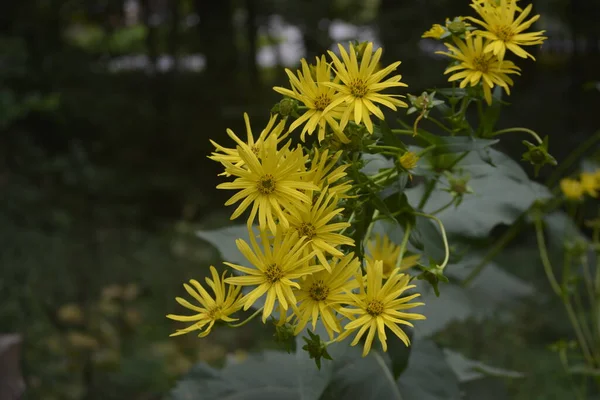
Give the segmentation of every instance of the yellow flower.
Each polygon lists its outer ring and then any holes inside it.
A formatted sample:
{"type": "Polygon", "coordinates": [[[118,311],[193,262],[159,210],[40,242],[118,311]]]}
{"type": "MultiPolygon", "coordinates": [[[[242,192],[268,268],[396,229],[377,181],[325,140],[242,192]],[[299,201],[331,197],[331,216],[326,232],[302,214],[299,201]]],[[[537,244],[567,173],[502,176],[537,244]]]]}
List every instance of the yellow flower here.
{"type": "Polygon", "coordinates": [[[224,204],[228,206],[244,199],[231,216],[232,220],[238,217],[252,204],[248,225],[252,225],[258,213],[259,226],[262,231],[268,227],[274,234],[277,228],[275,217],[285,229],[290,227],[284,209],[292,213],[298,208],[310,203],[310,198],[299,190],[320,190],[312,183],[301,180],[306,175],[305,160],[301,147],[293,151],[289,150],[289,143],[279,151],[275,147],[276,136],[271,136],[266,145],[260,150],[260,159],[246,144],[238,145],[238,152],[245,165],[241,167],[236,166],[227,161],[223,161],[227,172],[238,178],[231,182],[219,184],[216,188],[240,190],[224,204]]]}
{"type": "MultiPolygon", "coordinates": [[[[237,145],[247,145],[255,155],[259,156],[260,149],[264,146],[266,139],[271,136],[277,136],[277,144],[287,136],[281,134],[285,126],[285,120],[280,121],[275,127],[277,119],[276,115],[271,116],[267,126],[261,132],[255,141],[252,131],[248,114],[244,112],[244,117],[247,134],[247,139],[244,143],[230,128],[226,131],[229,137],[235,141],[237,145]]],[[[208,158],[221,163],[225,161],[239,167],[246,165],[240,156],[237,148],[226,148],[218,144],[212,140],[210,140],[216,150],[208,158]]],[[[230,176],[227,172],[224,172],[218,175],[230,176]]]]}
{"type": "Polygon", "coordinates": [[[76,324],[80,323],[84,321],[84,315],[83,311],[79,305],[74,303],[70,303],[62,306],[58,311],[57,315],[59,320],[68,323],[72,324],[76,324]]]}
{"type": "Polygon", "coordinates": [[[422,36],[422,38],[432,38],[438,40],[442,37],[441,36],[447,31],[439,24],[434,24],[431,29],[425,32],[422,36]]]}
{"type": "Polygon", "coordinates": [[[310,265],[309,261],[313,258],[315,254],[307,254],[303,251],[306,244],[304,239],[298,237],[297,232],[288,232],[285,236],[280,228],[271,241],[264,230],[260,232],[262,251],[251,230],[250,235],[252,248],[242,239],[235,240],[237,247],[247,260],[252,264],[254,268],[250,268],[226,262],[225,264],[247,275],[227,278],[226,282],[233,285],[246,286],[257,286],[242,299],[245,311],[266,293],[266,299],[263,311],[263,323],[272,314],[276,300],[283,311],[287,311],[291,305],[294,309],[298,303],[291,288],[301,288],[295,280],[323,269],[321,265],[310,265]]]}
{"type": "MultiPolygon", "coordinates": [[[[366,244],[370,254],[366,258],[369,262],[382,261],[383,265],[383,277],[385,278],[389,277],[396,268],[396,264],[400,253],[400,246],[397,245],[390,240],[387,235],[376,235],[374,241],[372,240],[366,244]]],[[[402,260],[399,271],[405,271],[417,265],[420,255],[413,255],[407,256],[405,255],[402,260]]]]}
{"type": "Polygon", "coordinates": [[[369,353],[376,332],[384,350],[387,351],[385,327],[389,328],[394,334],[408,346],[410,342],[409,338],[398,325],[406,325],[411,327],[414,325],[408,320],[422,320],[427,319],[422,314],[408,313],[401,311],[425,304],[423,303],[408,303],[413,299],[421,295],[417,293],[402,298],[403,292],[416,286],[409,284],[409,275],[401,274],[396,268],[383,285],[383,266],[381,261],[374,262],[367,262],[366,273],[366,288],[363,279],[357,279],[359,284],[359,293],[355,294],[351,292],[346,293],[349,298],[346,304],[352,308],[340,308],[340,313],[353,320],[344,326],[345,332],[337,338],[341,340],[358,329],[357,333],[351,345],[355,346],[368,330],[363,352],[363,357],[369,353]]]}
{"type": "Polygon", "coordinates": [[[298,335],[312,318],[312,329],[315,330],[317,321],[320,315],[321,320],[331,339],[333,339],[333,332],[341,333],[341,328],[338,317],[334,313],[341,307],[340,303],[345,300],[345,292],[355,289],[358,284],[355,277],[360,270],[360,261],[354,257],[354,253],[350,253],[342,258],[332,261],[331,271],[321,271],[308,276],[300,284],[300,289],[295,291],[296,298],[299,303],[296,316],[297,320],[295,335],[298,335]]]}
{"type": "Polygon", "coordinates": [[[210,270],[212,278],[205,278],[206,283],[213,291],[214,297],[210,295],[202,285],[197,281],[193,279],[189,281],[190,285],[184,283],[184,287],[188,294],[198,302],[199,306],[195,305],[180,297],[175,298],[177,302],[184,307],[192,311],[196,312],[196,314],[189,316],[170,314],[166,317],[176,321],[185,322],[193,322],[193,324],[183,329],[178,330],[169,336],[176,336],[185,334],[197,330],[201,331],[198,336],[203,337],[208,335],[216,321],[232,322],[238,320],[230,317],[241,308],[240,287],[230,286],[226,292],[224,279],[226,272],[220,278],[215,267],[210,266],[210,270]]]}
{"type": "MultiPolygon", "coordinates": [[[[279,93],[297,100],[303,103],[308,109],[305,113],[293,122],[290,126],[289,131],[292,131],[304,123],[305,123],[301,133],[301,140],[305,142],[305,133],[312,134],[318,126],[319,129],[318,136],[319,143],[325,138],[326,126],[329,125],[335,134],[339,136],[344,140],[348,140],[341,130],[337,121],[341,116],[341,112],[340,107],[325,110],[339,95],[335,89],[324,85],[323,82],[330,82],[331,78],[331,66],[326,61],[325,55],[316,59],[316,66],[312,71],[305,59],[301,60],[302,71],[297,71],[297,77],[288,69],[285,70],[290,80],[292,90],[280,87],[272,88],[279,93]]],[[[339,82],[338,77],[333,82],[339,82]]]]}
{"type": "Polygon", "coordinates": [[[87,334],[76,332],[69,332],[66,337],[69,344],[75,348],[82,349],[90,350],[95,349],[99,347],[99,343],[97,339],[87,334]]]}
{"type": "MultiPolygon", "coordinates": [[[[473,0],[472,3],[478,5],[492,7],[496,8],[501,6],[501,0],[473,0]]],[[[511,3],[519,1],[520,0],[507,0],[507,5],[510,7],[511,3]]],[[[518,7],[516,8],[518,11],[522,11],[521,7],[516,6],[518,7]]]]}
{"type": "Polygon", "coordinates": [[[418,162],[419,158],[416,153],[410,151],[406,151],[399,159],[399,161],[402,167],[407,170],[411,170],[411,169],[415,168],[418,162]]]}
{"type": "Polygon", "coordinates": [[[519,68],[510,61],[505,60],[501,61],[493,54],[484,52],[484,45],[482,37],[467,34],[464,41],[453,36],[453,39],[456,46],[445,43],[450,52],[437,52],[435,53],[445,55],[459,61],[458,65],[448,67],[444,74],[454,73],[448,79],[449,83],[461,79],[460,87],[464,88],[469,84],[474,87],[481,81],[485,99],[488,104],[492,104],[492,96],[491,91],[494,85],[499,85],[510,95],[510,90],[509,85],[513,85],[513,81],[507,74],[515,74],[520,75],[519,68]]]}
{"type": "Polygon", "coordinates": [[[517,17],[517,8],[516,1],[500,0],[500,6],[496,7],[490,6],[488,4],[474,3],[470,5],[480,16],[481,20],[469,16],[468,19],[482,26],[486,31],[479,30],[474,33],[490,40],[483,51],[487,52],[491,52],[498,57],[499,60],[503,60],[507,49],[516,55],[522,58],[530,57],[535,60],[533,56],[520,47],[541,44],[547,38],[543,36],[544,30],[535,32],[524,33],[533,23],[539,19],[540,15],[535,15],[525,22],[525,18],[529,15],[532,10],[532,5],[527,6],[517,17]]]}
{"type": "Polygon", "coordinates": [[[344,208],[337,208],[337,199],[335,195],[327,190],[323,190],[314,203],[309,208],[296,210],[297,212],[288,216],[290,224],[290,228],[298,232],[298,236],[306,239],[305,254],[314,254],[322,265],[329,271],[331,270],[330,266],[327,260],[327,255],[334,257],[342,257],[343,253],[335,247],[342,245],[354,246],[354,240],[338,233],[341,230],[350,226],[348,222],[336,222],[332,223],[332,219],[341,213],[344,208]]]}
{"type": "Polygon", "coordinates": [[[407,87],[404,83],[400,82],[401,74],[382,80],[399,66],[401,62],[396,62],[383,69],[376,71],[382,52],[381,47],[373,54],[373,43],[367,43],[360,64],[357,59],[356,49],[351,44],[349,54],[342,45],[338,45],[343,63],[332,51],[328,52],[332,59],[336,73],[342,83],[324,82],[323,84],[339,91],[342,95],[332,102],[323,112],[327,112],[343,104],[345,109],[340,122],[341,130],[345,127],[352,116],[355,123],[360,124],[363,120],[369,133],[373,133],[373,125],[369,114],[373,114],[378,118],[384,120],[384,114],[375,103],[381,104],[396,111],[396,107],[407,107],[407,104],[396,98],[405,96],[378,93],[385,89],[395,87],[407,87]]]}
{"type": "Polygon", "coordinates": [[[590,196],[595,198],[598,197],[598,190],[600,189],[600,185],[597,178],[597,173],[582,172],[580,178],[581,182],[581,186],[584,192],[590,196]]]}
{"type": "Polygon", "coordinates": [[[560,186],[561,190],[566,198],[572,200],[581,200],[585,191],[583,185],[577,180],[569,178],[565,178],[560,181],[560,186]]]}
{"type": "Polygon", "coordinates": [[[347,198],[346,194],[352,187],[351,182],[342,179],[347,175],[345,171],[351,164],[346,164],[336,165],[343,152],[339,151],[330,156],[328,149],[321,153],[317,147],[315,150],[308,173],[304,179],[308,182],[312,182],[322,190],[328,185],[330,193],[335,193],[340,198],[347,198]]]}

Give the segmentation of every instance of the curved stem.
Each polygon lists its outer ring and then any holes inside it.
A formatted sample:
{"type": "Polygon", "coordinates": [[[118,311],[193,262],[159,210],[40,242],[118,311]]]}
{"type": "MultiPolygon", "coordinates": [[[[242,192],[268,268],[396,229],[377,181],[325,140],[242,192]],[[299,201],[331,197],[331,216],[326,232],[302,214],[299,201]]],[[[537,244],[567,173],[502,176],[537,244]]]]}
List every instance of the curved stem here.
{"type": "Polygon", "coordinates": [[[431,215],[435,215],[443,211],[453,205],[455,201],[453,198],[450,202],[443,206],[432,212],[431,211],[431,215]]]}
{"type": "Polygon", "coordinates": [[[553,290],[556,295],[562,298],[563,297],[562,290],[557,280],[553,271],[551,263],[548,255],[544,237],[542,222],[541,218],[537,217],[535,220],[536,237],[537,239],[540,256],[544,269],[548,279],[553,290]]]}
{"type": "Polygon", "coordinates": [[[427,188],[425,192],[418,205],[419,210],[420,209],[424,209],[423,208],[431,195],[431,194],[435,187],[438,179],[438,177],[437,177],[430,181],[429,182],[427,188]]]}
{"type": "Polygon", "coordinates": [[[491,137],[507,133],[516,132],[522,132],[527,133],[533,137],[534,137],[538,144],[542,144],[544,142],[543,141],[537,133],[531,129],[519,127],[514,127],[516,128],[512,128],[504,129],[491,133],[490,136],[491,137]]]}
{"type": "Polygon", "coordinates": [[[418,153],[417,154],[418,157],[422,157],[423,155],[436,148],[438,146],[434,145],[432,145],[425,148],[418,153]]]}
{"type": "Polygon", "coordinates": [[[401,265],[403,260],[404,253],[405,253],[408,242],[411,232],[412,228],[410,224],[411,223],[407,223],[403,238],[400,246],[400,250],[398,258],[396,261],[396,263],[395,267],[399,269],[401,265]]]}
{"type": "Polygon", "coordinates": [[[396,153],[398,153],[400,149],[398,147],[382,145],[371,145],[367,146],[368,149],[381,150],[388,150],[393,151],[396,153]]]}
{"type": "Polygon", "coordinates": [[[424,112],[422,112],[415,120],[414,124],[413,125],[413,136],[417,136],[418,124],[424,116],[424,112]]]}
{"type": "Polygon", "coordinates": [[[440,228],[445,250],[445,257],[440,268],[443,270],[449,262],[450,255],[449,246],[444,226],[440,219],[432,215],[418,212],[414,212],[413,214],[418,216],[422,216],[433,220],[437,223],[440,228]]]}
{"type": "Polygon", "coordinates": [[[229,327],[231,327],[235,328],[243,326],[249,322],[257,316],[262,312],[264,307],[260,307],[262,308],[258,309],[250,316],[245,320],[239,323],[235,324],[228,324],[229,327]]]}
{"type": "Polygon", "coordinates": [[[369,240],[370,237],[374,226],[374,224],[379,214],[379,210],[376,209],[373,213],[373,215],[370,223],[365,234],[364,240],[369,240]]]}

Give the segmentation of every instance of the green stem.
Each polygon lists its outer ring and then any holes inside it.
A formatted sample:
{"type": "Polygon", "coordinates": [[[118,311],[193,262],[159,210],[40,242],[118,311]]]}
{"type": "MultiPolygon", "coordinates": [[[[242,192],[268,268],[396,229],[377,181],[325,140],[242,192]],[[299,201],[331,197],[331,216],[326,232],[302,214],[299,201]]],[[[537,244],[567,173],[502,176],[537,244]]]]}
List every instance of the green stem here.
{"type": "Polygon", "coordinates": [[[548,255],[544,237],[542,222],[541,218],[537,217],[535,220],[536,237],[537,239],[540,256],[544,269],[548,279],[553,290],[556,295],[562,298],[563,294],[560,286],[557,280],[553,271],[551,263],[548,255]]]}
{"type": "Polygon", "coordinates": [[[400,246],[400,250],[398,258],[396,262],[396,268],[400,268],[403,258],[408,242],[411,232],[412,228],[410,224],[408,223],[407,223],[403,238],[400,246]]]}
{"type": "Polygon", "coordinates": [[[452,130],[447,127],[442,123],[436,119],[432,117],[428,116],[426,119],[432,122],[445,131],[451,134],[453,133],[452,130]]]}
{"type": "Polygon", "coordinates": [[[563,299],[569,318],[574,329],[579,343],[580,348],[581,348],[585,358],[589,365],[593,367],[594,365],[594,359],[591,354],[584,336],[575,313],[571,304],[569,297],[564,295],[563,299]]]}
{"type": "Polygon", "coordinates": [[[514,128],[503,129],[492,133],[491,132],[490,137],[492,137],[506,133],[517,132],[522,132],[527,133],[534,137],[538,144],[542,144],[544,142],[543,141],[538,134],[534,131],[530,129],[521,127],[516,127],[514,128]]]}
{"type": "Polygon", "coordinates": [[[445,253],[445,257],[440,267],[442,271],[449,262],[450,254],[449,246],[444,226],[441,220],[435,216],[423,213],[417,212],[413,212],[413,215],[420,216],[434,220],[438,225],[440,229],[444,245],[445,253]]]}
{"type": "Polygon", "coordinates": [[[412,135],[415,133],[411,130],[403,129],[391,129],[392,132],[395,133],[406,135],[412,135]]]}
{"type": "Polygon", "coordinates": [[[347,222],[349,225],[343,228],[339,233],[341,235],[350,227],[356,216],[356,212],[354,211],[353,210],[347,222]]]}
{"type": "Polygon", "coordinates": [[[418,157],[422,157],[423,155],[436,148],[438,146],[434,145],[432,145],[425,148],[418,153],[417,154],[418,157]]]}
{"type": "Polygon", "coordinates": [[[430,213],[430,214],[435,215],[443,211],[451,206],[455,203],[455,200],[453,198],[449,203],[445,205],[430,213]]]}
{"type": "Polygon", "coordinates": [[[371,222],[368,227],[364,238],[365,240],[369,240],[370,237],[376,220],[379,214],[379,210],[376,209],[373,213],[373,215],[371,221],[371,222]]]}
{"type": "Polygon", "coordinates": [[[424,116],[424,112],[422,112],[415,120],[413,126],[413,136],[417,136],[418,128],[418,124],[424,116]]]}
{"type": "Polygon", "coordinates": [[[394,153],[399,153],[400,149],[396,147],[392,146],[380,145],[371,145],[367,146],[368,149],[381,150],[390,150],[396,152],[394,153]]]}
{"type": "Polygon", "coordinates": [[[437,177],[427,183],[429,184],[428,185],[424,194],[419,203],[418,208],[422,210],[432,193],[436,185],[438,179],[437,177]]]}
{"type": "Polygon", "coordinates": [[[249,322],[257,316],[262,312],[264,307],[260,307],[262,308],[258,309],[250,316],[245,320],[239,323],[235,324],[228,324],[229,327],[235,328],[243,326],[249,322]]]}
{"type": "Polygon", "coordinates": [[[556,167],[546,183],[548,187],[554,186],[558,181],[571,166],[584,154],[588,151],[594,149],[593,145],[595,142],[600,140],[600,130],[583,142],[567,156],[567,158],[556,167]]]}
{"type": "MultiPolygon", "coordinates": [[[[478,115],[479,119],[480,127],[483,127],[484,114],[483,109],[482,101],[480,100],[476,102],[477,104],[478,115]]],[[[478,130],[479,132],[479,129],[478,130]]]]}
{"type": "Polygon", "coordinates": [[[569,365],[567,356],[566,351],[565,349],[560,349],[558,353],[561,364],[563,367],[565,372],[569,378],[570,381],[572,385],[573,390],[575,393],[577,399],[580,399],[585,400],[585,396],[584,395],[580,393],[578,386],[569,370],[569,365]]]}
{"type": "Polygon", "coordinates": [[[488,265],[490,261],[494,259],[498,253],[506,247],[517,235],[519,233],[524,222],[524,214],[522,214],[515,222],[500,238],[486,254],[480,262],[473,269],[465,279],[463,280],[462,285],[468,287],[483,270],[488,265]]]}

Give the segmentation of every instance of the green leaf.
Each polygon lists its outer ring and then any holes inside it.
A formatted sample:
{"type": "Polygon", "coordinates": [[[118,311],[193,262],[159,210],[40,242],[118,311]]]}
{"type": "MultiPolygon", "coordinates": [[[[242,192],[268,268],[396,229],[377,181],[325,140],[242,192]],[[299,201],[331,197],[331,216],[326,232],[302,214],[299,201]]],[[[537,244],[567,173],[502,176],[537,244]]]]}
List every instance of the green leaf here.
{"type": "Polygon", "coordinates": [[[445,348],[443,351],[447,362],[450,366],[460,382],[466,382],[479,379],[486,377],[509,378],[522,378],[526,376],[523,373],[489,366],[481,362],[469,359],[457,352],[445,348]]]}
{"type": "Polygon", "coordinates": [[[483,120],[480,124],[482,131],[482,136],[485,137],[493,132],[497,122],[499,118],[502,107],[502,89],[499,85],[495,87],[493,95],[495,100],[491,105],[487,107],[483,115],[483,120]]]}
{"type": "Polygon", "coordinates": [[[407,149],[405,144],[400,140],[398,136],[393,133],[385,120],[381,120],[380,125],[381,133],[384,144],[388,146],[393,146],[405,150],[407,149]]]}
{"type": "Polygon", "coordinates": [[[407,369],[401,376],[398,382],[404,400],[457,400],[461,398],[458,381],[455,375],[445,360],[443,352],[433,342],[424,340],[417,340],[412,343],[412,350],[407,369]]]}
{"type": "Polygon", "coordinates": [[[433,155],[437,155],[470,151],[478,151],[489,147],[499,142],[499,139],[486,139],[461,136],[445,136],[441,137],[437,137],[441,139],[438,143],[431,143],[436,144],[436,148],[430,152],[433,155]]]}
{"type": "MultiPolygon", "coordinates": [[[[491,166],[477,154],[473,152],[467,155],[455,168],[465,175],[470,175],[469,185],[473,190],[475,194],[465,195],[460,207],[454,208],[448,208],[437,215],[444,223],[447,233],[474,238],[487,237],[492,229],[499,224],[511,224],[538,199],[551,197],[548,189],[530,180],[519,164],[503,154],[493,149],[489,149],[490,157],[496,167],[491,166]]],[[[447,177],[441,177],[437,188],[433,192],[428,202],[424,208],[426,212],[431,212],[443,206],[451,200],[450,194],[442,190],[444,186],[448,186],[447,177]]],[[[424,184],[416,187],[404,190],[412,206],[416,206],[423,195],[424,184]]]]}

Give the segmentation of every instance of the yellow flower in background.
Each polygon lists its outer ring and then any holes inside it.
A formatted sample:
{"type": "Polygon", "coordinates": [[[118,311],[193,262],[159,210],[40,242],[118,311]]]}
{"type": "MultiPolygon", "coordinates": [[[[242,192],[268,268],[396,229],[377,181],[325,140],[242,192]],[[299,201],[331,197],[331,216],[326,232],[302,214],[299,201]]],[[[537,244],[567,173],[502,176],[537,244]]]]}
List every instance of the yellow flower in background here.
{"type": "Polygon", "coordinates": [[[242,299],[244,311],[250,307],[266,293],[266,299],[262,317],[263,323],[272,314],[276,300],[282,310],[287,311],[290,307],[295,308],[297,303],[292,288],[300,289],[299,284],[295,280],[323,269],[321,265],[310,265],[309,261],[313,258],[315,254],[307,254],[303,251],[306,244],[304,239],[298,237],[295,231],[284,234],[282,230],[278,229],[274,237],[270,239],[265,231],[260,232],[261,246],[257,243],[254,232],[250,231],[250,239],[252,248],[242,239],[235,240],[239,250],[251,264],[252,268],[226,262],[224,263],[246,275],[227,278],[226,282],[233,285],[246,286],[257,286],[242,299]]]}
{"type": "Polygon", "coordinates": [[[432,38],[437,40],[441,39],[441,36],[447,31],[439,24],[434,24],[431,29],[423,33],[422,38],[432,38]]]}
{"type": "MultiPolygon", "coordinates": [[[[370,252],[366,257],[367,261],[373,263],[376,261],[382,261],[383,265],[383,277],[385,278],[389,277],[396,268],[396,264],[400,253],[400,247],[390,240],[387,235],[376,235],[374,240],[370,240],[367,244],[367,248],[370,252]]],[[[417,265],[420,255],[412,255],[408,256],[404,255],[399,270],[400,272],[405,271],[417,265]]]]}
{"type": "Polygon", "coordinates": [[[580,176],[581,186],[584,192],[590,196],[595,198],[598,197],[598,190],[600,190],[600,184],[597,178],[597,173],[582,172],[580,176]]]}
{"type": "Polygon", "coordinates": [[[95,349],[99,347],[99,343],[97,339],[90,335],[84,333],[76,332],[69,332],[66,337],[68,343],[75,348],[85,350],[91,350],[95,349]]]}
{"type": "MultiPolygon", "coordinates": [[[[415,168],[417,165],[419,158],[417,154],[413,152],[409,151],[406,151],[399,159],[400,164],[405,170],[409,171],[415,168]]],[[[413,179],[412,178],[412,175],[409,174],[409,178],[413,179]]]]}
{"type": "Polygon", "coordinates": [[[284,209],[293,214],[297,209],[311,203],[311,199],[300,190],[320,190],[312,183],[301,179],[307,174],[305,166],[306,159],[300,147],[295,150],[289,150],[289,142],[280,152],[276,148],[276,137],[272,136],[262,149],[260,158],[246,145],[238,145],[238,151],[245,165],[241,167],[233,165],[227,161],[223,161],[227,172],[237,178],[232,182],[219,184],[216,188],[238,190],[224,205],[228,206],[241,200],[240,204],[231,216],[232,220],[237,218],[252,204],[248,225],[249,227],[258,215],[259,226],[261,230],[269,229],[274,234],[277,229],[276,218],[285,229],[290,228],[284,209]]]}
{"type": "Polygon", "coordinates": [[[346,194],[352,187],[351,182],[343,179],[347,176],[345,170],[351,165],[345,164],[336,165],[343,152],[339,151],[330,156],[328,148],[322,152],[315,148],[315,152],[313,157],[307,174],[305,178],[307,182],[312,182],[322,190],[328,187],[329,192],[335,194],[340,198],[347,198],[346,194]]]}
{"type": "Polygon", "coordinates": [[[238,320],[230,316],[241,308],[240,287],[230,286],[226,291],[225,284],[225,276],[226,272],[220,277],[214,266],[210,266],[210,270],[212,278],[205,278],[206,285],[212,289],[214,296],[211,296],[199,282],[193,279],[189,281],[189,285],[184,283],[184,287],[187,292],[200,305],[195,305],[181,297],[177,297],[176,300],[179,304],[188,309],[195,312],[196,314],[189,316],[170,314],[166,318],[181,322],[194,322],[190,326],[178,330],[169,336],[176,336],[186,334],[195,331],[200,331],[198,337],[204,337],[208,335],[216,321],[232,322],[238,320]]]}
{"type": "Polygon", "coordinates": [[[565,178],[560,181],[560,187],[563,194],[567,199],[572,200],[581,200],[583,196],[585,191],[583,185],[577,180],[569,178],[565,178]]]}
{"type": "Polygon", "coordinates": [[[335,247],[342,245],[354,246],[354,240],[339,233],[341,230],[350,226],[348,222],[332,222],[332,219],[341,214],[344,208],[337,208],[337,199],[335,195],[327,190],[323,190],[319,195],[314,202],[309,208],[299,210],[295,213],[288,216],[291,229],[296,231],[299,237],[306,239],[305,254],[314,254],[323,266],[330,272],[331,268],[327,259],[327,255],[334,257],[342,257],[343,253],[335,247]]]}
{"type": "Polygon", "coordinates": [[[486,52],[490,52],[497,56],[499,60],[503,60],[507,49],[516,55],[522,58],[529,57],[536,60],[531,54],[523,50],[521,46],[528,46],[542,44],[546,37],[543,36],[544,30],[535,32],[524,33],[533,23],[539,19],[540,15],[536,15],[525,21],[526,17],[532,12],[532,5],[527,6],[517,17],[517,10],[516,1],[500,0],[500,6],[493,7],[486,4],[474,3],[470,5],[479,15],[481,19],[470,17],[468,19],[482,26],[486,30],[480,30],[473,32],[489,40],[484,50],[486,52]]]}
{"type": "MultiPolygon", "coordinates": [[[[312,134],[318,126],[318,138],[319,142],[325,138],[326,126],[329,125],[335,134],[347,141],[336,120],[340,119],[342,113],[340,108],[329,108],[326,113],[325,110],[339,95],[335,89],[324,85],[323,82],[331,82],[331,67],[327,62],[325,56],[316,59],[316,65],[312,72],[305,59],[301,60],[302,71],[298,70],[296,76],[288,69],[285,70],[290,80],[292,89],[277,87],[273,88],[276,92],[297,100],[303,103],[308,109],[305,113],[293,122],[290,126],[289,131],[293,131],[304,123],[305,124],[301,133],[301,140],[305,141],[305,133],[312,134]]],[[[339,78],[335,78],[334,82],[338,82],[339,78]]]]}
{"type": "Polygon", "coordinates": [[[407,290],[415,287],[415,285],[409,285],[409,275],[401,274],[396,268],[384,284],[383,282],[383,266],[381,261],[367,262],[366,271],[366,287],[362,279],[358,279],[360,293],[356,294],[350,292],[346,293],[349,299],[347,303],[348,307],[340,308],[339,312],[352,320],[344,326],[345,332],[337,338],[340,340],[357,330],[359,330],[351,344],[354,347],[367,332],[367,335],[363,351],[363,357],[369,353],[376,333],[384,351],[387,351],[385,327],[389,328],[407,347],[410,343],[409,338],[399,325],[414,326],[408,320],[422,320],[426,319],[424,315],[413,313],[407,313],[402,310],[424,305],[424,303],[408,303],[421,294],[416,293],[402,298],[402,294],[407,290]]]}
{"type": "Polygon", "coordinates": [[[296,317],[297,323],[295,330],[295,335],[299,334],[312,319],[312,330],[315,330],[318,319],[320,318],[331,339],[333,339],[333,334],[342,332],[338,317],[334,314],[341,307],[340,303],[345,300],[345,292],[355,289],[358,284],[355,277],[360,271],[360,261],[354,257],[354,253],[350,253],[342,258],[333,260],[330,271],[321,271],[308,276],[300,282],[300,289],[295,290],[296,299],[299,303],[296,317]]]}
{"type": "MultiPolygon", "coordinates": [[[[247,145],[258,158],[260,151],[265,142],[268,137],[273,136],[277,137],[277,143],[284,139],[286,135],[281,135],[285,126],[285,120],[280,121],[276,126],[278,116],[272,115],[267,125],[261,132],[259,136],[255,140],[252,130],[248,114],[244,112],[244,118],[247,135],[246,141],[242,141],[230,128],[226,130],[228,136],[234,140],[237,145],[247,145]]],[[[225,161],[238,167],[245,165],[245,164],[239,153],[237,148],[226,148],[218,144],[212,140],[210,141],[216,149],[208,158],[221,163],[225,161]]],[[[229,175],[226,171],[218,175],[229,175]]]]}
{"type": "Polygon", "coordinates": [[[520,69],[511,62],[506,60],[500,61],[493,53],[484,53],[484,43],[482,37],[467,34],[464,42],[463,40],[453,37],[455,45],[444,43],[450,52],[437,52],[435,53],[445,55],[459,61],[458,65],[454,65],[447,68],[443,74],[453,73],[448,80],[450,82],[460,80],[460,87],[464,89],[467,85],[474,86],[481,82],[482,84],[485,99],[488,104],[492,104],[492,97],[491,90],[496,85],[500,86],[510,95],[510,90],[509,86],[513,86],[513,81],[507,74],[515,74],[520,75],[520,69]]]}
{"type": "Polygon", "coordinates": [[[78,324],[84,322],[84,312],[78,304],[73,303],[69,303],[60,307],[57,313],[58,318],[60,321],[72,324],[78,324]]]}
{"type": "Polygon", "coordinates": [[[387,76],[399,66],[401,62],[396,62],[383,69],[377,70],[382,51],[381,47],[373,54],[373,43],[368,43],[365,48],[360,63],[358,62],[356,49],[351,44],[349,54],[342,45],[338,45],[341,55],[342,61],[331,51],[328,52],[333,61],[335,72],[341,83],[328,82],[322,83],[336,90],[342,94],[328,106],[324,112],[335,109],[342,104],[345,108],[340,123],[340,128],[344,129],[351,117],[357,125],[363,121],[369,133],[373,133],[373,124],[369,114],[373,114],[381,120],[385,119],[383,113],[376,104],[377,103],[396,111],[398,107],[407,107],[406,103],[396,98],[405,96],[378,93],[385,89],[396,87],[406,87],[407,85],[401,82],[401,75],[395,75],[384,80],[387,76]]]}

